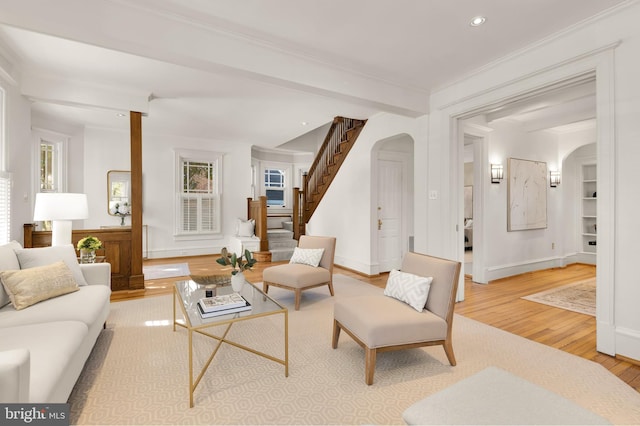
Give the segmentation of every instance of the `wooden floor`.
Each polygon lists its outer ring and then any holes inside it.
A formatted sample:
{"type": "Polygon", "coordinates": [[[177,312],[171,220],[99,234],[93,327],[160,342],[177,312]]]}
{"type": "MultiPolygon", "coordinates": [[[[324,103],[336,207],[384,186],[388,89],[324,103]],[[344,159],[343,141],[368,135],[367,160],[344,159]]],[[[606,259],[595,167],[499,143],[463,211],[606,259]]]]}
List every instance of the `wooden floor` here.
{"type": "MultiPolygon", "coordinates": [[[[533,272],[494,281],[487,285],[475,284],[469,278],[465,279],[465,300],[456,304],[456,313],[529,339],[599,363],[632,387],[640,392],[640,366],[597,352],[595,332],[596,326],[594,317],[523,300],[521,297],[575,281],[595,277],[595,266],[576,264],[566,267],[533,272]]],[[[224,272],[224,268],[215,263],[215,256],[199,256],[170,259],[154,259],[145,261],[145,265],[154,265],[172,263],[188,263],[192,274],[201,275],[224,272]]],[[[117,291],[112,294],[111,301],[118,301],[166,294],[170,294],[176,278],[145,281],[145,290],[117,291]]],[[[349,276],[382,288],[386,285],[387,274],[374,277],[367,277],[337,266],[334,272],[349,276]]],[[[247,279],[255,282],[262,281],[262,271],[267,267],[278,263],[258,263],[252,270],[244,272],[247,279]]]]}

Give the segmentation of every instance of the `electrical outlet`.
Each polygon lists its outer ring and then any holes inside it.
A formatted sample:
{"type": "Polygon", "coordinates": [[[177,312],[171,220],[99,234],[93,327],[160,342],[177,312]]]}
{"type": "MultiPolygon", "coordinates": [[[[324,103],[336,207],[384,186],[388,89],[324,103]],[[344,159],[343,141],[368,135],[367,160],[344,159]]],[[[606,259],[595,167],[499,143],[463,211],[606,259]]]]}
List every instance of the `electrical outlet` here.
{"type": "Polygon", "coordinates": [[[438,198],[438,191],[436,190],[431,190],[429,193],[429,199],[434,200],[438,198]]]}

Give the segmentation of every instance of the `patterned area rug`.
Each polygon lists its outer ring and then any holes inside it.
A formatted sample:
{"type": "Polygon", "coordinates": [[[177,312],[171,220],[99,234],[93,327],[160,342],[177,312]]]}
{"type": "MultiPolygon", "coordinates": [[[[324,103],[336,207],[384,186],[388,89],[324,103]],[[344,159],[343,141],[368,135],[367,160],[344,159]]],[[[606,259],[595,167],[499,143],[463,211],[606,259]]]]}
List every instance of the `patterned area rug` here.
{"type": "Polygon", "coordinates": [[[146,266],[143,267],[143,273],[145,277],[145,280],[149,280],[165,278],[188,276],[190,273],[189,267],[187,263],[179,263],[177,264],[166,264],[146,266]]]}
{"type": "MultiPolygon", "coordinates": [[[[293,311],[293,292],[277,288],[270,289],[270,295],[289,308],[289,377],[285,377],[283,366],[227,345],[221,347],[195,391],[193,408],[189,408],[188,381],[188,337],[185,330],[171,331],[172,299],[169,295],[112,303],[110,317],[69,400],[71,423],[84,425],[239,424],[402,424],[402,412],[410,405],[490,366],[495,366],[568,399],[616,424],[640,424],[640,395],[600,365],[457,315],[453,325],[453,344],[458,366],[451,367],[441,346],[378,354],[374,385],[368,387],[364,381],[364,351],[343,332],[337,349],[331,349],[332,313],[335,299],[380,293],[383,289],[340,275],[334,275],[335,297],[330,297],[326,287],[303,292],[300,311],[293,311]]],[[[228,337],[278,357],[283,355],[283,319],[279,315],[234,324],[228,337]]],[[[204,365],[212,348],[211,340],[197,334],[193,355],[197,366],[204,365]]]]}
{"type": "Polygon", "coordinates": [[[573,283],[538,293],[523,297],[523,299],[588,315],[595,316],[596,304],[596,280],[593,278],[586,280],[573,283]]]}

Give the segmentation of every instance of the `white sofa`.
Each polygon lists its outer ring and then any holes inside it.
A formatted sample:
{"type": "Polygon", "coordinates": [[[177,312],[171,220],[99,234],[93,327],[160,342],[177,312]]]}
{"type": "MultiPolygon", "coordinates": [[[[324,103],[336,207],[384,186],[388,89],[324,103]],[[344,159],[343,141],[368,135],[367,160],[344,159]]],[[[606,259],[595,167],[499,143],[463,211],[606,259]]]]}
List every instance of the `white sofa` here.
{"type": "MultiPolygon", "coordinates": [[[[79,285],[76,291],[48,299],[18,310],[8,300],[4,287],[0,284],[0,403],[66,403],[75,384],[109,315],[111,290],[110,285],[111,268],[109,263],[87,264],[78,265],[73,246],[24,249],[16,241],[0,247],[0,271],[22,270],[62,259],[74,275],[74,279],[79,285]]],[[[4,280],[5,275],[0,273],[4,280]]]]}

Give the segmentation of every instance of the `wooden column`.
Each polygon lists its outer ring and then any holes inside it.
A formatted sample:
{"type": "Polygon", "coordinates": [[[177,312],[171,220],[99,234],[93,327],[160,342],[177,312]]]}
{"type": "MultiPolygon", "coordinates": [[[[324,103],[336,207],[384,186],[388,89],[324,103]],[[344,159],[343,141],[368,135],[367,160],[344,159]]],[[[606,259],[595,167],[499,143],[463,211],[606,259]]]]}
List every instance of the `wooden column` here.
{"type": "Polygon", "coordinates": [[[144,288],[144,280],[142,260],[142,167],[142,114],[139,112],[130,111],[130,139],[131,181],[131,203],[132,207],[131,212],[131,274],[129,284],[129,288],[134,289],[140,289],[144,288]]]}

